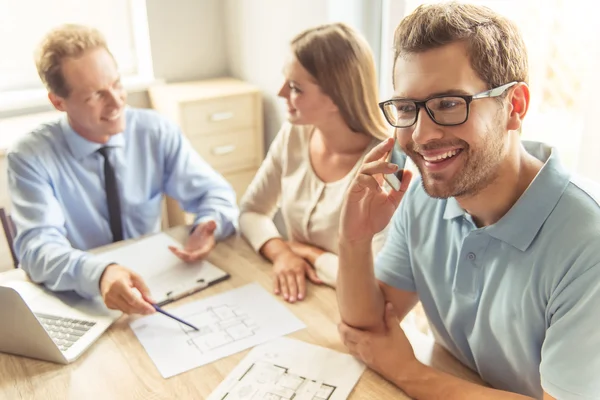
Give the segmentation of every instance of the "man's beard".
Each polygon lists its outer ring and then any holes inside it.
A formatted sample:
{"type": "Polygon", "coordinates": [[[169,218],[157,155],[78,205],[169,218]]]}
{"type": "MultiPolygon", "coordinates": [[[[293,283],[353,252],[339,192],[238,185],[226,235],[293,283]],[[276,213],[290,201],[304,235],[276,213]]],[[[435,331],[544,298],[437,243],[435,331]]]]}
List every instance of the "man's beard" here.
{"type": "Polygon", "coordinates": [[[464,140],[458,140],[447,142],[428,143],[424,146],[415,146],[414,142],[410,142],[407,146],[407,153],[415,162],[422,177],[422,186],[428,195],[435,198],[463,197],[475,195],[495,181],[499,174],[498,167],[504,155],[504,148],[503,133],[498,122],[494,128],[488,129],[479,148],[473,149],[464,140]],[[462,168],[455,173],[450,179],[443,178],[443,174],[427,172],[422,164],[423,158],[416,150],[433,150],[439,148],[448,148],[451,147],[459,147],[463,150],[456,157],[462,157],[462,168]]]}

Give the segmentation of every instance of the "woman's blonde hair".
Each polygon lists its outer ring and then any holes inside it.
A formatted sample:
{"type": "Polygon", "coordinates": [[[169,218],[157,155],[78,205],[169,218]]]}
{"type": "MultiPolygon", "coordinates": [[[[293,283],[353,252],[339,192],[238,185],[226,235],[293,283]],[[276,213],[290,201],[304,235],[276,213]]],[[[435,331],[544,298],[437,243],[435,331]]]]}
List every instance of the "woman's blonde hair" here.
{"type": "Polygon", "coordinates": [[[292,51],[299,62],[312,76],[325,94],[331,98],[338,108],[343,119],[352,131],[370,135],[382,140],[390,136],[390,130],[387,126],[378,107],[378,95],[376,71],[372,53],[367,41],[357,31],[342,23],[334,23],[311,28],[297,35],[291,42],[292,51]]]}
{"type": "Polygon", "coordinates": [[[48,91],[64,98],[68,96],[70,91],[62,72],[62,63],[65,58],[76,58],[80,57],[88,50],[99,48],[103,48],[110,54],[104,37],[98,30],[93,28],[75,24],[65,24],[54,29],[47,33],[36,50],[35,59],[38,74],[48,91]]]}

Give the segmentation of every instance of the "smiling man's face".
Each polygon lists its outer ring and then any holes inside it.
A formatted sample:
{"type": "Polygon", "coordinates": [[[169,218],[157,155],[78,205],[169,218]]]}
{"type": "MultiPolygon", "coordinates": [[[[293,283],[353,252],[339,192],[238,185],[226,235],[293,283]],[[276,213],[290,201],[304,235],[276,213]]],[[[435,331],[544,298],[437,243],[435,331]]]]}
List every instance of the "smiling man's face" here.
{"type": "MultiPolygon", "coordinates": [[[[508,143],[506,124],[506,112],[497,99],[478,99],[471,103],[468,120],[463,124],[455,126],[441,126],[434,123],[425,110],[421,108],[416,124],[408,128],[397,128],[396,133],[398,143],[416,164],[422,176],[424,188],[430,196],[440,198],[468,196],[475,194],[493,182],[497,176],[499,165],[506,156],[508,143]]],[[[416,100],[423,100],[440,93],[462,95],[472,95],[489,89],[483,80],[478,77],[470,64],[466,47],[463,43],[454,43],[420,53],[401,56],[396,62],[394,73],[395,88],[394,97],[416,100]]]]}
{"type": "Polygon", "coordinates": [[[56,108],[67,113],[71,126],[78,134],[91,141],[101,143],[106,143],[110,137],[123,131],[125,127],[125,112],[126,93],[121,84],[120,77],[115,61],[108,51],[102,48],[97,48],[85,52],[81,57],[65,59],[61,66],[63,76],[69,91],[68,97],[63,98],[52,93],[50,97],[56,108]]]}

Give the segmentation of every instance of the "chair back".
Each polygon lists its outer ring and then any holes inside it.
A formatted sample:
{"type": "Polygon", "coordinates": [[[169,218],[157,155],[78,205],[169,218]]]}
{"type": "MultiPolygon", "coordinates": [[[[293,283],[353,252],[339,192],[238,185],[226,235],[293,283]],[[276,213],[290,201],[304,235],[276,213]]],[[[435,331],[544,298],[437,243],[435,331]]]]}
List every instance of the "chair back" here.
{"type": "Polygon", "coordinates": [[[16,235],[16,227],[10,215],[6,211],[5,209],[0,207],[0,219],[11,255],[13,262],[14,267],[17,268],[18,266],[18,260],[16,254],[14,250],[13,242],[16,235]]]}

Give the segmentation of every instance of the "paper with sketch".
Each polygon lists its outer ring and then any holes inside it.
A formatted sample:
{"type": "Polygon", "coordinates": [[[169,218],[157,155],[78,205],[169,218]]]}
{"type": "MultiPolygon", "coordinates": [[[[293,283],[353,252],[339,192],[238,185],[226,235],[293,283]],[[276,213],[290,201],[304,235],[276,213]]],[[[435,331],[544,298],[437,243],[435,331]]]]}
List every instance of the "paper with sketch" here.
{"type": "Polygon", "coordinates": [[[200,261],[196,263],[188,264],[182,261],[167,248],[171,245],[181,247],[180,243],[165,233],[160,233],[137,241],[106,252],[100,253],[98,256],[110,262],[116,262],[140,274],[149,288],[155,301],[159,304],[182,297],[182,295],[191,293],[228,277],[227,273],[207,261],[200,261]]]}
{"type": "Polygon", "coordinates": [[[230,291],[175,308],[169,309],[170,312],[197,327],[197,331],[161,314],[155,314],[133,321],[130,325],[139,340],[163,377],[167,378],[199,366],[206,364],[264,342],[304,328],[306,326],[271,295],[255,282],[230,291]]]}
{"type": "Polygon", "coordinates": [[[240,399],[251,400],[277,399],[312,400],[341,400],[347,398],[365,369],[365,365],[349,355],[289,338],[279,338],[254,348],[236,367],[208,398],[208,400],[236,400],[240,399]]]}

